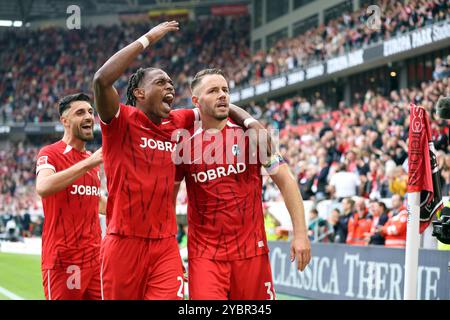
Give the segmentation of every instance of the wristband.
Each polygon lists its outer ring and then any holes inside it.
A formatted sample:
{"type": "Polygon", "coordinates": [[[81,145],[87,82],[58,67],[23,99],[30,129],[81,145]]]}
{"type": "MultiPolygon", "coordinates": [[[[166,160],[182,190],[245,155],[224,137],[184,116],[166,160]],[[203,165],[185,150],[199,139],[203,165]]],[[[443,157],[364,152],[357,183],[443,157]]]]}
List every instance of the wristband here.
{"type": "Polygon", "coordinates": [[[143,49],[146,49],[149,45],[150,43],[147,37],[145,36],[143,36],[138,39],[136,40],[141,43],[143,47],[143,49]]]}
{"type": "Polygon", "coordinates": [[[247,129],[248,128],[250,124],[257,121],[256,119],[252,118],[248,118],[244,120],[244,125],[247,129]]]}

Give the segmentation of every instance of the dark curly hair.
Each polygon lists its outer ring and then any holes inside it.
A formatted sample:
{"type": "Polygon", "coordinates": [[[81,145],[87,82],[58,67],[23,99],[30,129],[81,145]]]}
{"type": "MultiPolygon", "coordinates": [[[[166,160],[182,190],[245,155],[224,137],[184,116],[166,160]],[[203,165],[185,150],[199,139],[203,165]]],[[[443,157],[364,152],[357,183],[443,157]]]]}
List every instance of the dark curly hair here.
{"type": "Polygon", "coordinates": [[[148,68],[139,68],[136,72],[132,74],[128,82],[127,93],[126,92],[127,99],[126,103],[127,105],[136,106],[136,98],[133,93],[134,89],[138,88],[142,80],[147,72],[150,72],[154,70],[159,70],[156,68],[150,67],[148,68]]]}

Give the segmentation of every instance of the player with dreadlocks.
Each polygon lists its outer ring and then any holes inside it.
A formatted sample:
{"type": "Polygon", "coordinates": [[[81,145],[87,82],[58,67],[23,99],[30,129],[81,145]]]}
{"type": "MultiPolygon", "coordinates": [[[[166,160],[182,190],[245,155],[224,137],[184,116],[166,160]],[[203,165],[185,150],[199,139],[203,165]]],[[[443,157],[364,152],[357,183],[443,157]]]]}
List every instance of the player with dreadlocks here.
{"type": "MultiPolygon", "coordinates": [[[[175,148],[175,141],[170,140],[174,130],[191,127],[199,114],[195,109],[171,110],[175,92],[172,80],[163,70],[156,68],[140,69],[130,78],[127,93],[127,105],[120,103],[118,94],[113,85],[143,50],[152,45],[166,34],[180,29],[177,21],[172,21],[159,24],[137,40],[114,54],[95,74],[94,81],[95,104],[101,120],[104,164],[109,195],[107,206],[107,234],[102,244],[102,264],[101,268],[102,294],[103,299],[183,299],[183,270],[176,237],[175,209],[172,200],[174,186],[175,168],[171,155],[175,148]]],[[[250,117],[248,113],[236,110],[234,120],[239,123],[250,117]]]]}

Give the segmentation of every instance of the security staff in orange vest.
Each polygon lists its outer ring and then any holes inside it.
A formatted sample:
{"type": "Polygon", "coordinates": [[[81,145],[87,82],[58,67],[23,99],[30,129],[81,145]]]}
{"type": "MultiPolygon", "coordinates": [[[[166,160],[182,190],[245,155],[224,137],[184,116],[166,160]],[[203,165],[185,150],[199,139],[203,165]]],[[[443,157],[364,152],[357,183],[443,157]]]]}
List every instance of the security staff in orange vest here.
{"type": "Polygon", "coordinates": [[[355,202],[355,206],[356,212],[350,219],[348,223],[348,232],[346,242],[347,244],[356,245],[367,245],[372,225],[372,220],[368,213],[368,209],[366,207],[364,198],[358,198],[355,202]]]}
{"type": "Polygon", "coordinates": [[[390,217],[384,226],[380,227],[377,231],[385,238],[385,247],[391,247],[404,248],[406,245],[407,216],[407,211],[403,203],[403,198],[397,194],[392,197],[392,203],[393,209],[390,213],[390,217]]]}

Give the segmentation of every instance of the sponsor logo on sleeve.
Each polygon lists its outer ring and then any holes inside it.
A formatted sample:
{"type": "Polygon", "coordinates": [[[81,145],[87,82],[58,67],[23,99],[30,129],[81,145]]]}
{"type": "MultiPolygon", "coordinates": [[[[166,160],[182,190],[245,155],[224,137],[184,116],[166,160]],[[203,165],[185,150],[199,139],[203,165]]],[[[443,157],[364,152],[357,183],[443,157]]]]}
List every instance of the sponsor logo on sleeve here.
{"type": "Polygon", "coordinates": [[[41,156],[37,161],[37,166],[39,166],[43,165],[48,164],[48,156],[41,156]]]}

